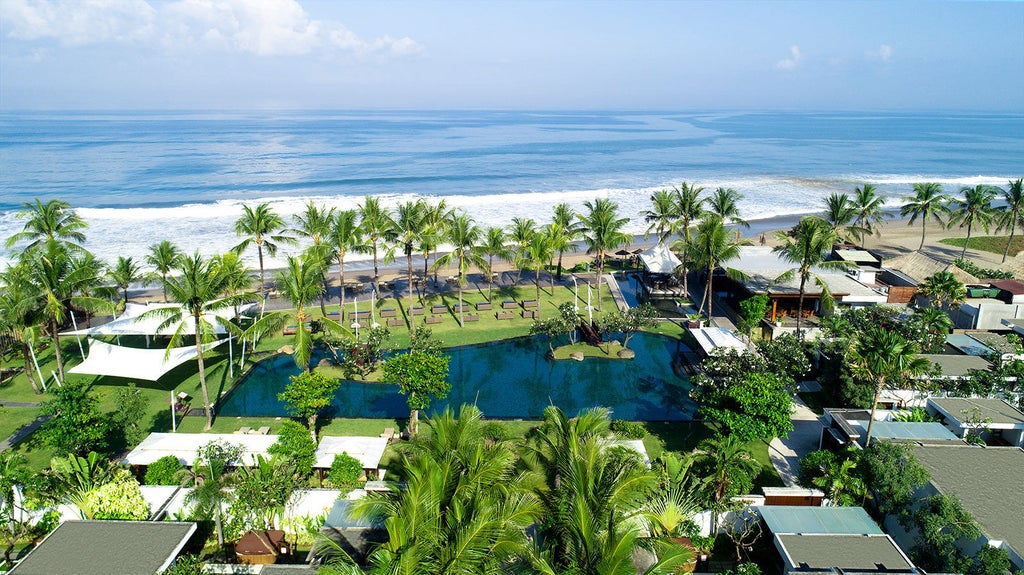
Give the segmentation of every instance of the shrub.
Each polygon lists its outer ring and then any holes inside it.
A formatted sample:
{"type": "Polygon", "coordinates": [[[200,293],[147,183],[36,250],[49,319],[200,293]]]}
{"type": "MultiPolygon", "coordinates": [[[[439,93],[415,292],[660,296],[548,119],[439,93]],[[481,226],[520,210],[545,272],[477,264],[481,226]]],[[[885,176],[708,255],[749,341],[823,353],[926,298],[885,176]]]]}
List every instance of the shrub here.
{"type": "Polygon", "coordinates": [[[619,437],[625,439],[642,439],[647,436],[647,431],[643,423],[623,420],[613,420],[610,425],[610,429],[619,437]]]}
{"type": "Polygon", "coordinates": [[[980,267],[972,261],[960,258],[957,258],[952,264],[966,272],[978,278],[989,279],[1013,279],[1013,274],[1011,272],[980,267]]]}
{"type": "Polygon", "coordinates": [[[159,459],[148,466],[144,479],[145,485],[179,485],[179,473],[184,467],[176,456],[168,455],[159,459]]]}
{"type": "Polygon", "coordinates": [[[336,454],[331,466],[329,475],[329,479],[332,485],[336,488],[340,488],[351,487],[358,483],[359,479],[363,473],[363,467],[361,462],[357,459],[344,452],[341,454],[336,454]]]}
{"type": "Polygon", "coordinates": [[[798,478],[799,483],[805,487],[814,488],[814,479],[824,474],[823,469],[831,468],[837,464],[837,458],[836,454],[827,450],[817,450],[809,453],[799,461],[800,468],[798,478]]]}
{"type": "Polygon", "coordinates": [[[510,438],[511,434],[506,425],[497,421],[491,421],[485,423],[481,431],[483,438],[495,442],[505,441],[510,438]]]}
{"type": "Polygon", "coordinates": [[[307,429],[296,421],[288,420],[282,423],[278,433],[278,441],[268,448],[268,453],[272,455],[279,454],[289,459],[295,463],[297,470],[301,476],[308,477],[312,472],[312,467],[315,462],[316,445],[307,429]]]}

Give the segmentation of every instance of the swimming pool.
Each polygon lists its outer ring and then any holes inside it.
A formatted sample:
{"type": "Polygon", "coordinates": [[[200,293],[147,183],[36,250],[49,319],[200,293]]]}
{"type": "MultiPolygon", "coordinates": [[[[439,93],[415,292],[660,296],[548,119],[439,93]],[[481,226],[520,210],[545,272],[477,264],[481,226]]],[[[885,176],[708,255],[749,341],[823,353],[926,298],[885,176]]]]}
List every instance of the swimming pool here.
{"type": "Polygon", "coordinates": [[[640,294],[642,290],[640,284],[640,273],[633,272],[623,275],[616,275],[616,281],[625,301],[629,307],[637,307],[640,302],[640,294]]]}
{"type": "MultiPolygon", "coordinates": [[[[675,421],[691,419],[696,406],[688,396],[690,387],[687,380],[674,375],[671,366],[672,355],[685,347],[674,339],[657,335],[640,333],[631,339],[630,346],[637,353],[634,360],[589,358],[582,362],[546,359],[547,343],[542,337],[521,338],[446,350],[451,357],[449,380],[453,387],[446,400],[436,401],[427,414],[437,412],[449,405],[455,408],[464,403],[475,403],[487,417],[506,419],[540,419],[546,406],[553,404],[574,415],[582,409],[598,406],[611,407],[614,418],[647,421],[675,421]]],[[[291,375],[299,373],[290,356],[277,356],[257,364],[250,373],[221,403],[218,413],[224,416],[288,416],[285,405],[277,399],[291,375]]],[[[407,404],[396,385],[343,381],[328,412],[335,417],[402,418],[409,416],[407,404]]]]}

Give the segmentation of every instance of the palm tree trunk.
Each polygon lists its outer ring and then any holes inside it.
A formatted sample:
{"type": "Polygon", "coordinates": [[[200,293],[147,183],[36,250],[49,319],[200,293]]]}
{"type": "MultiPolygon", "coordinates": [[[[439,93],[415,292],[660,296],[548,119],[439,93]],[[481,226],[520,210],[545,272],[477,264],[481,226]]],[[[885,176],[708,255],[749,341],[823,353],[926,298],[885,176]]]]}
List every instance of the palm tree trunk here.
{"type": "Polygon", "coordinates": [[[464,327],[463,312],[463,295],[462,278],[460,274],[458,281],[458,288],[459,310],[459,320],[460,328],[464,327]]]}
{"type": "Polygon", "coordinates": [[[215,525],[217,533],[219,547],[223,549],[224,545],[224,537],[223,530],[222,513],[220,501],[216,502],[215,517],[215,525]]]}
{"type": "Polygon", "coordinates": [[[377,239],[372,240],[373,244],[373,255],[374,275],[373,280],[374,288],[376,288],[378,281],[379,275],[378,262],[377,239]]]}
{"type": "Polygon", "coordinates": [[[51,326],[52,332],[51,336],[53,344],[60,382],[62,384],[63,384],[65,376],[63,359],[60,346],[58,330],[58,326],[55,318],[51,318],[51,326]]]}
{"type": "Polygon", "coordinates": [[[798,311],[796,319],[796,332],[798,340],[803,340],[803,335],[801,329],[801,320],[804,301],[806,277],[801,273],[801,280],[799,292],[798,307],[798,311]]]}
{"type": "Polygon", "coordinates": [[[872,437],[872,432],[878,400],[883,382],[877,382],[875,388],[869,421],[865,441],[865,449],[869,448],[872,437]]]}
{"type": "Polygon", "coordinates": [[[604,254],[603,249],[599,254],[598,278],[597,279],[597,290],[598,308],[599,312],[602,311],[602,307],[601,288],[603,280],[604,258],[604,254]]]}
{"type": "Polygon", "coordinates": [[[166,290],[167,277],[167,273],[162,275],[163,282],[162,287],[163,287],[162,292],[163,290],[163,301],[166,302],[168,301],[166,290]]]}
{"type": "Polygon", "coordinates": [[[491,298],[493,283],[493,255],[489,256],[488,265],[488,294],[487,299],[490,303],[491,298]]]}
{"type": "Polygon", "coordinates": [[[927,217],[923,217],[922,220],[922,233],[921,242],[918,251],[922,250],[925,242],[926,224],[927,217]]]}
{"type": "Polygon", "coordinates": [[[967,235],[963,249],[960,257],[962,260],[965,256],[967,247],[969,243],[971,236],[972,228],[972,224],[968,224],[967,231],[967,235]]]}
{"type": "MultiPolygon", "coordinates": [[[[195,335],[196,343],[198,368],[204,403],[204,408],[206,419],[206,424],[203,431],[208,431],[212,426],[212,406],[210,402],[207,384],[205,378],[205,370],[202,346],[199,328],[200,324],[200,314],[194,314],[195,324],[195,335]]],[[[222,532],[218,534],[222,539],[222,532]]]]}
{"type": "MultiPolygon", "coordinates": [[[[258,257],[258,261],[260,269],[260,291],[262,295],[266,291],[265,284],[265,280],[264,259],[263,255],[262,242],[257,242],[258,257]]],[[[166,291],[165,293],[165,300],[166,298],[166,291]]]]}
{"type": "Polygon", "coordinates": [[[537,309],[538,319],[540,314],[540,266],[537,266],[535,273],[535,279],[536,295],[535,295],[538,305],[537,309]]]}
{"type": "Polygon", "coordinates": [[[29,344],[22,340],[22,351],[24,362],[26,375],[36,395],[38,395],[42,393],[36,382],[36,378],[33,374],[31,360],[31,354],[29,344]]]}
{"type": "Polygon", "coordinates": [[[410,414],[409,431],[410,437],[416,435],[418,428],[418,409],[411,409],[410,414]]]}
{"type": "Polygon", "coordinates": [[[557,272],[556,277],[557,281],[561,282],[562,275],[563,251],[559,249],[558,255],[557,272]]]}
{"type": "Polygon", "coordinates": [[[323,317],[327,318],[326,303],[326,299],[328,292],[328,284],[327,279],[325,274],[321,280],[324,288],[323,292],[320,297],[320,306],[321,312],[323,317]]]}
{"type": "Polygon", "coordinates": [[[1009,249],[1011,244],[1014,237],[1015,229],[1015,218],[1011,226],[1011,232],[1004,251],[1002,258],[1002,263],[1005,263],[1007,258],[1009,249]]]}
{"type": "Polygon", "coordinates": [[[345,254],[343,251],[339,251],[339,276],[340,294],[339,317],[343,322],[344,319],[345,292],[344,273],[344,260],[345,254]]]}
{"type": "MultiPolygon", "coordinates": [[[[435,266],[433,276],[433,285],[435,289],[438,287],[438,271],[435,266]]],[[[437,259],[437,247],[433,251],[433,259],[436,263],[437,259]]]]}
{"type": "MultiPolygon", "coordinates": [[[[412,266],[412,260],[411,258],[412,252],[408,250],[407,255],[407,262],[408,284],[409,310],[410,318],[411,316],[411,312],[413,305],[413,295],[412,266]]],[[[410,320],[410,331],[412,322],[410,320]]]]}
{"type": "Polygon", "coordinates": [[[707,286],[707,291],[706,298],[708,306],[708,326],[710,327],[713,315],[713,268],[709,267],[707,286]]]}

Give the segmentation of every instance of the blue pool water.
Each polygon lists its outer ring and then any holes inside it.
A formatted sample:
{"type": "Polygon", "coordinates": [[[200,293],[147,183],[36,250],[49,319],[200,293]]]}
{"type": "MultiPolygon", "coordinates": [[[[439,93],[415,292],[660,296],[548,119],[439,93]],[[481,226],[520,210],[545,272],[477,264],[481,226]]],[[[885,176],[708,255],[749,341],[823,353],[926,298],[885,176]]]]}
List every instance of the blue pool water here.
{"type": "Polygon", "coordinates": [[[641,291],[640,282],[640,276],[636,273],[628,273],[624,276],[616,276],[616,280],[625,301],[629,307],[637,307],[639,304],[639,295],[641,291]]]}
{"type": "MultiPolygon", "coordinates": [[[[427,413],[434,413],[449,405],[455,408],[464,403],[475,403],[488,418],[540,419],[546,406],[553,404],[574,415],[580,410],[596,406],[612,408],[614,418],[649,421],[691,420],[695,406],[688,396],[689,382],[676,376],[671,369],[671,359],[679,344],[673,338],[641,333],[631,339],[630,346],[637,353],[634,360],[588,359],[582,362],[546,359],[547,343],[540,337],[509,340],[448,350],[451,359],[449,380],[453,386],[446,400],[436,401],[427,413]]],[[[291,375],[299,373],[290,356],[278,356],[260,363],[220,405],[219,414],[225,416],[287,416],[285,405],[277,399],[291,375]]],[[[340,417],[403,418],[408,416],[408,406],[395,385],[343,381],[330,408],[331,415],[340,417]]]]}

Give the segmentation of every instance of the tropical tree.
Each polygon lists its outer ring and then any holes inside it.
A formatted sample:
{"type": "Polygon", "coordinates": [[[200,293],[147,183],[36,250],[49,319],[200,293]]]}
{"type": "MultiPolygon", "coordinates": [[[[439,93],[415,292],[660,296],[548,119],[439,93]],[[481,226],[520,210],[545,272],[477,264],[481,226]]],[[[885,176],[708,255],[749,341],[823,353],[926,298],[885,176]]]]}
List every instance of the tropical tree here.
{"type": "Polygon", "coordinates": [[[606,256],[607,252],[632,241],[632,237],[621,229],[628,223],[629,219],[618,215],[618,205],[607,198],[599,198],[595,200],[583,202],[588,212],[584,215],[577,215],[582,225],[582,235],[588,247],[587,253],[596,254],[598,270],[598,310],[602,309],[601,287],[604,280],[603,274],[606,256]]]}
{"type": "MultiPolygon", "coordinates": [[[[226,277],[225,286],[225,294],[235,296],[247,292],[252,286],[254,279],[251,274],[251,270],[243,261],[238,253],[230,251],[226,253],[212,258],[215,265],[219,267],[226,277]]],[[[242,301],[236,300],[234,306],[234,310],[236,317],[239,313],[239,305],[242,301]]]]}
{"type": "Polygon", "coordinates": [[[37,326],[43,321],[42,308],[38,299],[33,296],[28,279],[29,269],[25,262],[9,267],[0,274],[0,333],[14,342],[21,352],[25,373],[35,394],[42,394],[40,387],[42,380],[37,382],[36,373],[33,369],[33,350],[38,334],[37,326]]]}
{"type": "Polygon", "coordinates": [[[205,372],[204,354],[207,344],[216,339],[216,322],[227,328],[230,323],[213,314],[220,310],[229,309],[238,303],[254,300],[255,296],[246,292],[224,297],[230,277],[216,260],[207,260],[196,251],[192,256],[183,256],[176,269],[178,275],[168,277],[166,285],[171,301],[179,305],[162,307],[146,312],[143,316],[154,316],[162,319],[161,329],[175,325],[167,350],[169,354],[173,348],[179,347],[185,337],[193,336],[197,354],[197,362],[204,404],[206,423],[204,430],[210,430],[213,422],[213,409],[210,401],[205,372]],[[191,327],[192,333],[187,333],[191,327]]]}
{"type": "Polygon", "coordinates": [[[576,215],[572,208],[567,203],[561,203],[554,206],[552,223],[558,226],[562,229],[567,243],[556,242],[554,247],[558,252],[558,257],[556,277],[558,281],[561,281],[562,273],[562,263],[564,251],[576,251],[576,244],[574,243],[579,236],[579,230],[576,215]]]}
{"type": "Polygon", "coordinates": [[[354,210],[341,210],[336,213],[327,241],[334,251],[333,260],[337,262],[339,266],[340,309],[344,311],[346,291],[344,273],[345,258],[349,252],[360,252],[366,250],[366,245],[361,233],[361,229],[358,223],[358,213],[354,210]]]}
{"type": "Polygon", "coordinates": [[[319,413],[330,404],[340,384],[339,380],[317,372],[308,370],[290,378],[290,383],[286,386],[284,391],[278,394],[278,399],[286,403],[290,412],[307,421],[312,440],[316,443],[316,422],[319,413]]]}
{"type": "Polygon", "coordinates": [[[739,257],[739,247],[744,243],[740,238],[739,232],[734,230],[730,231],[725,228],[721,219],[716,215],[708,215],[698,226],[697,232],[689,248],[693,261],[705,267],[707,275],[706,287],[704,296],[698,311],[703,311],[705,302],[707,303],[708,313],[709,318],[713,317],[713,279],[715,269],[724,264],[728,261],[739,257]]]}
{"type": "Polygon", "coordinates": [[[261,203],[254,208],[247,205],[242,206],[243,212],[235,224],[235,231],[238,236],[244,236],[244,240],[234,247],[232,251],[241,252],[254,243],[257,249],[260,272],[260,294],[266,293],[264,259],[264,251],[271,257],[275,257],[280,244],[293,244],[295,239],[285,233],[286,224],[283,219],[272,209],[268,203],[261,203]]]}
{"type": "Polygon", "coordinates": [[[827,498],[831,501],[833,506],[861,506],[868,493],[866,484],[861,477],[854,471],[857,466],[856,459],[850,458],[835,461],[833,465],[823,466],[820,475],[813,480],[813,484],[823,490],[827,498]]]}
{"type": "MultiPolygon", "coordinates": [[[[111,302],[117,294],[117,288],[109,285],[109,269],[107,264],[88,251],[84,250],[74,250],[70,254],[72,260],[71,265],[73,269],[73,273],[76,277],[76,289],[73,295],[106,299],[111,302]]],[[[86,325],[90,327],[93,314],[91,308],[87,307],[75,311],[83,311],[86,316],[86,325]]],[[[112,302],[108,309],[113,313],[114,309],[112,302]]],[[[76,309],[73,302],[72,309],[76,309]]]]}
{"type": "Polygon", "coordinates": [[[743,195],[730,188],[719,187],[715,191],[707,200],[708,212],[715,214],[723,221],[732,224],[736,224],[745,228],[749,228],[750,224],[740,217],[739,201],[743,199],[743,195]]]}
{"type": "MultiPolygon", "coordinates": [[[[420,236],[421,249],[424,253],[424,275],[428,271],[427,262],[429,254],[433,251],[434,261],[438,259],[437,250],[441,240],[445,237],[448,225],[455,212],[449,208],[446,201],[442,199],[435,205],[424,200],[424,226],[420,236]]],[[[435,289],[438,284],[438,266],[434,266],[433,282],[435,289]]]]}
{"type": "Polygon", "coordinates": [[[967,293],[965,285],[957,279],[951,271],[941,271],[925,278],[918,289],[918,293],[929,298],[934,308],[942,308],[946,305],[956,310],[965,302],[967,293]]]}
{"type": "Polygon", "coordinates": [[[323,275],[321,280],[324,284],[324,289],[320,295],[320,306],[322,315],[327,316],[325,297],[327,292],[326,275],[330,262],[335,254],[330,242],[330,237],[334,223],[335,213],[335,208],[327,208],[323,206],[318,206],[311,200],[303,212],[294,215],[295,228],[290,230],[295,236],[309,240],[312,244],[305,250],[306,258],[320,259],[322,263],[323,275]]]}
{"type": "Polygon", "coordinates": [[[257,454],[253,465],[238,468],[234,483],[234,501],[230,508],[230,532],[239,533],[249,530],[275,529],[276,518],[283,513],[289,501],[304,482],[293,461],[279,455],[274,455],[268,458],[257,454]]]}
{"type": "Polygon", "coordinates": [[[658,243],[664,243],[673,232],[679,216],[678,207],[672,192],[668,190],[663,189],[654,192],[650,197],[652,207],[639,213],[649,225],[644,234],[644,240],[648,239],[651,232],[655,232],[658,237],[658,243]]]}
{"type": "Polygon", "coordinates": [[[487,262],[483,259],[484,249],[480,244],[483,232],[473,221],[471,217],[464,213],[455,213],[446,226],[446,232],[444,240],[451,246],[451,251],[436,260],[434,268],[447,265],[453,260],[457,263],[459,314],[460,327],[464,327],[463,316],[463,289],[466,283],[466,276],[471,265],[475,266],[486,275],[490,276],[490,269],[487,262]]]}
{"type": "MultiPolygon", "coordinates": [[[[422,201],[410,201],[397,205],[393,222],[394,239],[401,246],[407,262],[409,309],[414,306],[412,274],[412,256],[423,231],[426,217],[426,204],[422,201]]],[[[410,320],[410,331],[412,322],[410,320]]]]}
{"type": "Polygon", "coordinates": [[[490,227],[485,230],[482,240],[481,247],[482,254],[488,257],[486,269],[492,272],[487,274],[488,280],[488,294],[487,298],[490,302],[493,283],[494,257],[507,261],[514,258],[514,253],[513,249],[509,247],[507,237],[504,229],[500,227],[490,227]]]}
{"type": "Polygon", "coordinates": [[[699,476],[705,477],[700,494],[703,502],[709,506],[713,513],[712,522],[712,532],[717,529],[719,514],[727,509],[728,503],[732,497],[748,492],[753,486],[753,481],[761,468],[760,464],[755,460],[746,447],[737,437],[730,435],[711,438],[700,443],[695,453],[695,463],[699,476]]]}
{"type": "Polygon", "coordinates": [[[838,237],[842,238],[846,229],[855,218],[855,209],[853,204],[847,194],[832,193],[825,199],[825,212],[823,217],[830,227],[834,234],[838,237]]]}
{"type": "Polygon", "coordinates": [[[223,547],[225,542],[223,523],[224,507],[234,499],[234,493],[231,487],[235,484],[236,476],[230,472],[230,466],[238,463],[242,450],[240,446],[216,441],[212,441],[198,449],[193,465],[190,469],[186,469],[182,475],[182,485],[193,488],[186,493],[186,502],[194,504],[198,515],[208,517],[213,515],[219,546],[223,547]]]}
{"type": "Polygon", "coordinates": [[[870,447],[875,413],[880,394],[887,386],[904,381],[908,377],[925,373],[931,364],[928,360],[919,356],[920,346],[915,342],[907,340],[896,332],[879,327],[871,327],[864,330],[856,340],[849,355],[854,373],[871,382],[874,390],[871,412],[864,447],[870,447]]]}
{"type": "Polygon", "coordinates": [[[818,217],[806,216],[790,231],[778,231],[775,238],[781,243],[772,250],[784,260],[797,266],[778,277],[778,281],[785,281],[797,275],[800,281],[796,329],[799,339],[803,338],[801,324],[807,281],[813,276],[821,291],[821,301],[826,302],[830,296],[826,283],[813,272],[813,268],[842,268],[849,267],[850,263],[843,261],[824,261],[838,238],[826,222],[818,217]]]}
{"type": "MultiPolygon", "coordinates": [[[[286,321],[294,321],[296,326],[293,344],[293,358],[297,366],[306,371],[310,370],[310,360],[312,353],[312,334],[308,323],[311,319],[306,313],[304,308],[314,302],[323,291],[322,277],[323,273],[323,262],[317,258],[301,257],[288,257],[285,268],[278,275],[277,280],[278,288],[283,298],[294,306],[293,310],[269,314],[249,328],[260,333],[280,328],[286,321]],[[265,321],[267,326],[260,325],[265,321]]],[[[344,328],[337,322],[331,320],[324,316],[318,320],[323,327],[336,332],[345,333],[344,328]]]]}
{"type": "Polygon", "coordinates": [[[1015,230],[1018,223],[1024,224],[1024,186],[1024,180],[1019,178],[1015,180],[1010,180],[1007,189],[1002,192],[1002,197],[1004,204],[997,213],[997,223],[1000,230],[1010,227],[1010,235],[1007,241],[1001,261],[1005,263],[1015,234],[1015,230]]]}
{"type": "Polygon", "coordinates": [[[361,231],[370,245],[370,250],[373,256],[374,274],[373,282],[374,290],[379,290],[379,251],[383,243],[392,239],[392,226],[393,222],[386,208],[381,205],[379,199],[371,196],[366,196],[362,204],[356,208],[360,217],[360,225],[361,231]]]}
{"type": "Polygon", "coordinates": [[[877,195],[875,186],[869,184],[855,188],[852,206],[855,213],[855,232],[859,235],[861,249],[865,248],[865,235],[876,235],[878,231],[875,226],[889,215],[883,210],[884,200],[877,195]]]}
{"type": "Polygon", "coordinates": [[[547,237],[553,251],[552,258],[554,257],[554,253],[558,253],[559,257],[556,274],[553,275],[549,274],[553,290],[555,280],[561,281],[561,258],[562,254],[568,251],[576,251],[577,247],[574,241],[577,236],[577,231],[573,228],[574,224],[570,224],[568,227],[560,221],[553,221],[544,227],[543,232],[547,237]]]}
{"type": "Polygon", "coordinates": [[[384,381],[399,385],[402,393],[406,395],[410,410],[409,433],[415,435],[418,429],[418,412],[429,407],[433,396],[442,399],[447,396],[451,386],[447,379],[450,357],[417,350],[411,350],[407,353],[395,355],[382,364],[384,381]]]}
{"type": "Polygon", "coordinates": [[[918,252],[924,247],[927,220],[931,219],[944,226],[943,216],[947,216],[951,213],[948,205],[951,200],[949,196],[943,193],[941,184],[935,183],[921,183],[913,185],[914,195],[904,198],[904,204],[901,208],[900,212],[903,217],[909,216],[908,225],[913,225],[920,217],[922,224],[922,236],[918,252]]]}
{"type": "Polygon", "coordinates": [[[144,276],[141,266],[131,257],[118,256],[117,262],[111,269],[109,275],[111,279],[122,292],[123,296],[123,304],[128,303],[128,287],[133,283],[142,280],[144,276]]]}
{"type": "Polygon", "coordinates": [[[161,285],[163,290],[163,299],[167,302],[167,293],[166,288],[167,276],[178,263],[183,254],[175,244],[168,240],[164,240],[149,246],[149,252],[145,257],[145,262],[155,268],[157,274],[161,281],[161,285]]]}
{"type": "Polygon", "coordinates": [[[701,197],[705,188],[683,181],[679,187],[673,187],[672,192],[676,206],[676,210],[679,215],[676,224],[676,231],[680,236],[681,241],[674,244],[672,248],[681,254],[681,273],[683,277],[684,294],[689,295],[688,280],[690,244],[692,240],[691,228],[695,222],[705,215],[706,198],[701,197]]]}
{"type": "Polygon", "coordinates": [[[507,236],[513,253],[513,265],[518,270],[513,285],[517,286],[521,278],[522,269],[529,265],[528,247],[533,237],[537,232],[536,222],[531,218],[513,217],[510,226],[507,236]]]}
{"type": "Polygon", "coordinates": [[[962,199],[955,199],[950,205],[952,212],[949,225],[958,224],[960,228],[967,227],[967,236],[960,257],[964,257],[971,238],[972,228],[978,224],[987,233],[994,220],[995,216],[991,203],[1002,190],[996,187],[979,184],[973,188],[967,187],[961,188],[962,199]]]}
{"type": "Polygon", "coordinates": [[[550,237],[543,231],[539,231],[532,237],[527,249],[527,254],[534,267],[536,293],[535,297],[538,302],[537,313],[539,318],[542,308],[539,304],[540,300],[540,286],[541,272],[545,264],[553,257],[554,251],[550,237]]]}
{"type": "Polygon", "coordinates": [[[78,215],[68,202],[54,199],[44,203],[37,198],[34,203],[26,202],[22,204],[24,208],[16,213],[17,218],[27,220],[21,232],[16,233],[7,239],[5,248],[10,249],[23,242],[27,242],[23,249],[31,250],[41,246],[48,241],[57,241],[66,245],[72,251],[84,250],[81,245],[86,239],[83,231],[87,226],[86,222],[78,215]]]}

